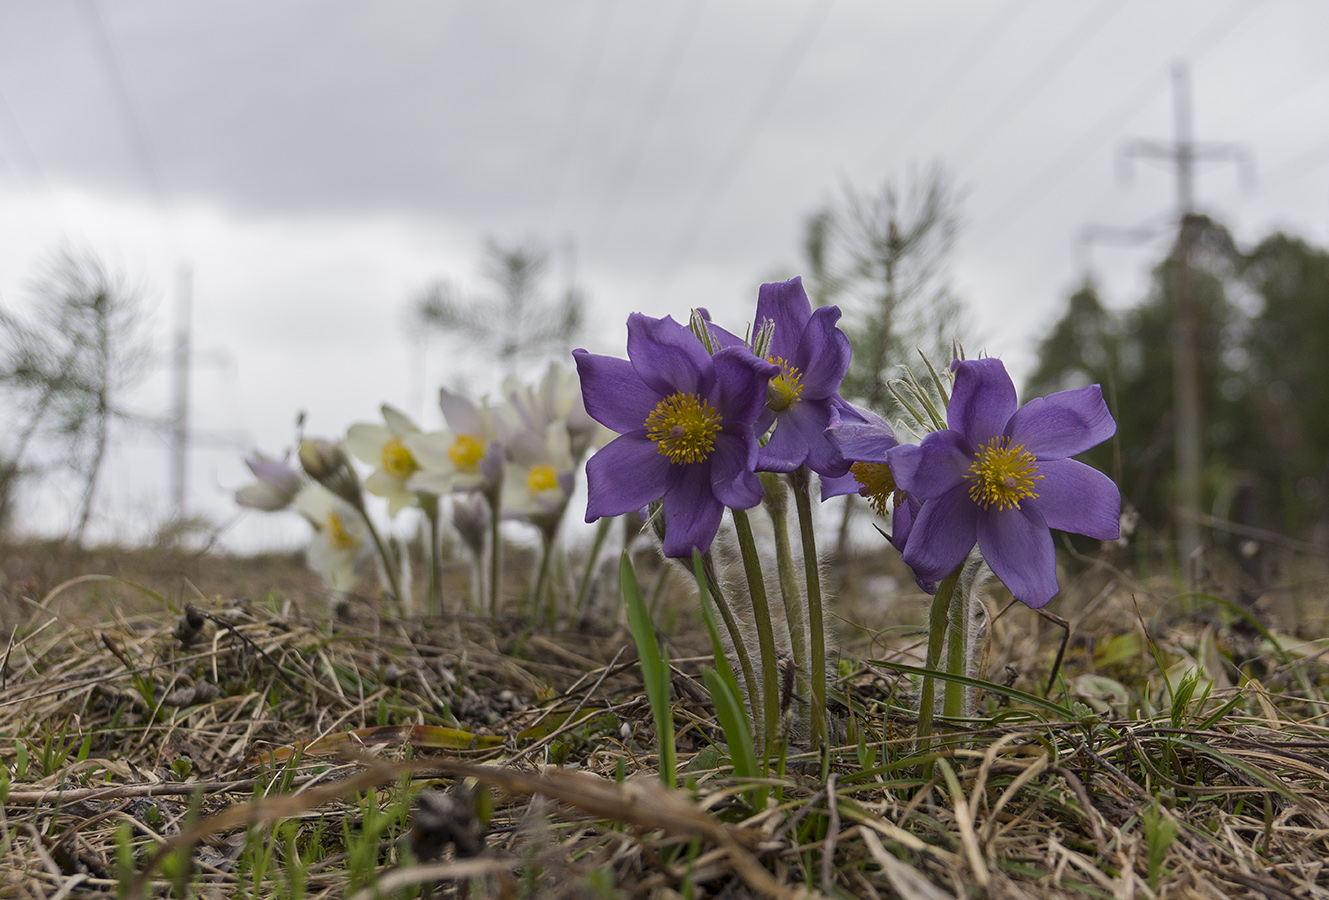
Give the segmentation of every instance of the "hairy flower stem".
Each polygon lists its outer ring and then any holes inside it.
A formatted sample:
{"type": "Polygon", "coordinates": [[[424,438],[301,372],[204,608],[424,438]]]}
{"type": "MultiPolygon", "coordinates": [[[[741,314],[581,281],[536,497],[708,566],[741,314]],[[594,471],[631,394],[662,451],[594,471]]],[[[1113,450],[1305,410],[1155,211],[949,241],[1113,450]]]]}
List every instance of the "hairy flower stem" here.
{"type": "Polygon", "coordinates": [[[812,748],[819,753],[827,744],[826,699],[826,648],[821,589],[810,496],[810,473],[806,466],[801,466],[790,475],[796,503],[804,558],[810,650],[809,671],[812,698],[811,702],[812,748]]]}
{"type": "Polygon", "coordinates": [[[421,505],[427,519],[430,546],[428,553],[424,555],[428,562],[427,593],[426,614],[432,616],[442,616],[441,568],[440,500],[437,495],[423,494],[421,498],[421,505]]]}
{"type": "Polygon", "coordinates": [[[599,555],[613,522],[618,521],[618,517],[603,517],[598,520],[595,535],[583,568],[582,576],[578,591],[575,612],[578,619],[585,614],[585,607],[593,580],[599,555]]]}
{"type": "Polygon", "coordinates": [[[763,476],[763,484],[766,489],[764,503],[773,522],[778,575],[788,628],[791,653],[797,671],[805,674],[811,669],[808,658],[807,635],[802,591],[799,584],[788,531],[788,492],[780,478],[763,476]]]}
{"type": "Polygon", "coordinates": [[[491,618],[497,618],[499,611],[501,595],[501,567],[502,545],[500,528],[499,489],[495,487],[491,490],[485,492],[484,496],[490,510],[490,528],[489,551],[490,572],[489,583],[489,614],[491,618]]]}
{"type": "MultiPolygon", "coordinates": [[[[775,644],[771,615],[757,548],[746,512],[730,509],[736,527],[739,545],[752,603],[754,624],[757,632],[761,664],[763,747],[768,754],[774,750],[779,718],[779,658],[775,644]]],[[[754,697],[753,706],[758,706],[754,697]]]]}
{"type": "Polygon", "coordinates": [[[709,590],[729,634],[749,696],[755,699],[758,695],[759,684],[756,678],[752,661],[738,623],[720,587],[711,553],[708,551],[703,557],[703,567],[707,580],[709,590]]]}
{"type": "MultiPolygon", "coordinates": [[[[929,639],[925,668],[934,671],[938,669],[947,632],[951,602],[963,569],[963,563],[942,581],[932,602],[929,621],[929,639]]],[[[928,674],[922,678],[917,735],[917,751],[925,753],[930,749],[935,705],[935,679],[928,674]]],[[[931,778],[932,763],[928,763],[925,768],[925,776],[931,778]]]]}
{"type": "Polygon", "coordinates": [[[357,511],[365,522],[370,535],[374,542],[382,563],[389,585],[389,589],[394,603],[397,608],[398,614],[404,617],[410,614],[410,597],[402,593],[399,576],[400,562],[389,552],[372,520],[362,506],[356,506],[357,511]]]}
{"type": "MultiPolygon", "coordinates": [[[[966,579],[962,578],[950,601],[946,639],[946,670],[948,674],[970,676],[974,674],[972,665],[973,647],[972,610],[976,585],[973,577],[966,579]]],[[[944,690],[943,713],[947,718],[963,718],[969,714],[964,701],[967,686],[958,682],[947,681],[944,690]]],[[[964,562],[959,569],[964,570],[964,562]]]]}
{"type": "Polygon", "coordinates": [[[551,560],[554,554],[555,540],[554,531],[541,529],[542,554],[541,560],[531,593],[531,621],[539,621],[542,617],[551,624],[554,618],[552,595],[548,585],[551,560]],[[547,591],[552,596],[548,605],[544,604],[544,596],[547,591]]]}

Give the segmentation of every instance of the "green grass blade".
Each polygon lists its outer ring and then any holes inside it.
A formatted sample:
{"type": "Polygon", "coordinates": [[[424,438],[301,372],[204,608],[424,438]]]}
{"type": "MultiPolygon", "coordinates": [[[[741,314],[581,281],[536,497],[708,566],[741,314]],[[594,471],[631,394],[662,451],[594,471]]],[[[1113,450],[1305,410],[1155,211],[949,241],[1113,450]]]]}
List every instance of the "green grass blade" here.
{"type": "Polygon", "coordinates": [[[670,687],[670,673],[667,654],[659,645],[631,562],[626,552],[621,555],[620,570],[621,589],[627,608],[629,624],[638,653],[647,695],[652,709],[657,733],[660,778],[670,789],[676,785],[676,763],[670,687]]]}
{"type": "Polygon", "coordinates": [[[737,694],[721,675],[709,667],[703,669],[703,678],[716,710],[717,717],[724,732],[735,774],[739,777],[750,778],[761,777],[763,773],[759,770],[751,729],[742,705],[737,694]]]}

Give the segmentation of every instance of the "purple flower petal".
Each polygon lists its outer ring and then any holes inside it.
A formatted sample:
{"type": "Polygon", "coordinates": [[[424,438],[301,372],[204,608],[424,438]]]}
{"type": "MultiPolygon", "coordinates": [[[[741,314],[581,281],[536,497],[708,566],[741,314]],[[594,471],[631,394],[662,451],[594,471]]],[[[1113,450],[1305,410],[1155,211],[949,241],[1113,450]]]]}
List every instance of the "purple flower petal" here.
{"type": "Polygon", "coordinates": [[[1044,517],[1033,504],[1025,503],[1019,507],[1000,511],[989,510],[979,515],[977,527],[978,544],[988,565],[1016,599],[1033,608],[1045,606],[1057,592],[1055,551],[1051,535],[1044,517]]]}
{"type": "Polygon", "coordinates": [[[708,396],[712,389],[713,372],[706,349],[691,331],[668,316],[658,319],[635,313],[629,316],[627,348],[630,363],[642,381],[652,390],[663,396],[679,392],[708,396]]]}
{"type": "Polygon", "coordinates": [[[964,436],[955,431],[944,430],[929,434],[920,445],[901,445],[888,452],[888,462],[897,485],[903,490],[924,500],[929,500],[952,490],[958,485],[964,486],[964,478],[972,462],[973,451],[964,436]]]}
{"type": "Polygon", "coordinates": [[[1100,540],[1114,540],[1118,538],[1121,500],[1118,488],[1108,476],[1078,461],[1067,459],[1039,461],[1039,474],[1044,477],[1037,485],[1037,498],[1028,502],[1036,506],[1049,527],[1084,535],[1100,540]]]}
{"type": "Polygon", "coordinates": [[[592,522],[601,517],[618,515],[637,510],[658,499],[664,493],[671,465],[667,457],[656,452],[656,446],[642,430],[620,436],[600,449],[586,464],[588,491],[586,522],[592,522]]]}
{"type": "Polygon", "coordinates": [[[956,376],[947,415],[950,429],[963,433],[975,447],[1003,434],[1007,422],[1016,411],[1018,402],[1014,385],[1001,361],[995,357],[975,360],[955,360],[950,367],[956,376]]]}
{"type": "Polygon", "coordinates": [[[775,329],[770,347],[770,356],[781,356],[791,365],[812,312],[810,302],[801,283],[801,276],[788,281],[760,285],[756,313],[756,320],[753,324],[754,330],[760,329],[764,321],[769,320],[774,323],[775,329]]]}
{"type": "Polygon", "coordinates": [[[825,401],[810,401],[799,405],[780,416],[775,430],[766,446],[761,449],[757,467],[759,471],[789,472],[806,463],[810,469],[825,477],[841,475],[848,471],[850,463],[841,453],[837,442],[828,435],[830,413],[825,401]]]}
{"type": "Polygon", "coordinates": [[[756,357],[746,349],[736,348],[720,349],[712,358],[715,375],[714,387],[710,398],[723,417],[722,425],[726,430],[736,427],[750,427],[765,410],[767,382],[778,371],[778,367],[756,357]]]}
{"type": "Polygon", "coordinates": [[[716,498],[726,506],[737,509],[749,509],[761,501],[763,491],[760,479],[753,470],[757,455],[756,438],[750,434],[736,435],[722,433],[716,436],[714,449],[710,457],[710,487],[716,498]]]}
{"type": "Polygon", "coordinates": [[[828,429],[839,445],[841,452],[847,460],[880,463],[887,463],[887,452],[900,444],[890,425],[881,417],[869,411],[856,411],[862,420],[845,419],[838,409],[833,408],[828,429]]]}
{"type": "Polygon", "coordinates": [[[1030,401],[1010,418],[1005,430],[1013,442],[1021,444],[1039,459],[1060,459],[1075,455],[1101,443],[1115,433],[1116,425],[1103,399],[1101,386],[1096,384],[1079,389],[1064,391],[1030,401]]]}
{"type": "Polygon", "coordinates": [[[723,504],[712,495],[705,465],[673,466],[668,489],[663,492],[663,506],[665,534],[662,550],[665,556],[672,558],[689,558],[694,547],[701,553],[707,552],[719,528],[724,508],[723,504]]]}
{"type": "Polygon", "coordinates": [[[583,401],[590,416],[612,431],[623,433],[643,429],[645,421],[661,399],[660,395],[648,388],[627,360],[593,354],[579,348],[573,352],[581,382],[583,401]]]}
{"type": "Polygon", "coordinates": [[[920,511],[914,522],[901,558],[923,582],[940,581],[954,571],[973,547],[977,536],[978,509],[968,496],[964,486],[960,485],[936,498],[923,503],[920,511]]]}
{"type": "Polygon", "coordinates": [[[820,482],[820,498],[824,501],[832,497],[850,494],[856,494],[861,486],[859,482],[849,473],[840,476],[830,477],[821,477],[820,482]]]}
{"type": "Polygon", "coordinates": [[[799,369],[802,387],[802,401],[827,399],[838,391],[849,367],[852,352],[847,336],[835,326],[841,315],[838,307],[831,306],[816,309],[804,330],[796,352],[785,360],[799,369]]]}

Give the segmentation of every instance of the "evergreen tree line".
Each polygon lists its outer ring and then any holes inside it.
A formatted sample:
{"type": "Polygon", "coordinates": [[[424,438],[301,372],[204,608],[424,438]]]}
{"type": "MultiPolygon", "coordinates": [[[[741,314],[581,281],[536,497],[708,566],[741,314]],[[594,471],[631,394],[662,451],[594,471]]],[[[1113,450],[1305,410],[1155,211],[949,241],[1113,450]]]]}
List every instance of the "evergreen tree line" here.
{"type": "Polygon", "coordinates": [[[1202,216],[1189,216],[1167,256],[1154,268],[1150,292],[1137,304],[1121,312],[1106,309],[1091,278],[1070,296],[1064,313],[1039,345],[1037,366],[1026,387],[1026,397],[1100,382],[1119,425],[1116,439],[1085,454],[1086,461],[1116,476],[1126,503],[1137,512],[1147,535],[1175,533],[1174,332],[1183,246],[1190,243],[1188,280],[1198,309],[1203,465],[1201,521],[1218,544],[1237,543],[1267,529],[1301,540],[1324,540],[1329,480],[1329,251],[1282,232],[1269,235],[1249,250],[1240,250],[1222,224],[1202,216]]]}

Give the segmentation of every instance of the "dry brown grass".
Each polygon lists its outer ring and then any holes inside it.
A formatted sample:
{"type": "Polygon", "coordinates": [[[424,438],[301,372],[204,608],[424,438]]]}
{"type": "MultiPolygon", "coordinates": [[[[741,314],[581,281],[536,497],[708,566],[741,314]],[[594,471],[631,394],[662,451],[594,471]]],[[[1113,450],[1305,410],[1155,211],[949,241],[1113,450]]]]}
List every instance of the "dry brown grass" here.
{"type": "Polygon", "coordinates": [[[1059,611],[1071,621],[1071,639],[1053,691],[1042,697],[1063,632],[1020,606],[997,618],[992,630],[988,689],[979,719],[953,725],[931,782],[911,749],[910,680],[892,665],[915,661],[917,600],[883,604],[860,588],[882,564],[857,563],[841,616],[846,649],[838,713],[843,744],[823,761],[792,747],[783,772],[765,783],[766,805],[753,806],[762,786],[736,781],[716,748],[724,741],[699,676],[710,644],[690,626],[671,635],[675,725],[685,788],[665,792],[654,775],[658,751],[630,636],[616,621],[571,633],[532,633],[517,619],[493,623],[460,615],[408,623],[378,616],[366,599],[332,629],[322,618],[326,600],[295,559],[247,560],[111,552],[69,558],[48,547],[8,548],[0,597],[7,646],[0,671],[0,751],[7,769],[0,896],[31,898],[154,895],[289,897],[393,896],[602,897],[1164,897],[1329,897],[1329,676],[1319,632],[1324,581],[1305,568],[1268,592],[1252,621],[1218,600],[1177,597],[1166,579],[1144,584],[1105,564],[1068,583],[1059,611]],[[474,845],[487,802],[493,806],[483,844],[474,845]],[[1185,670],[1198,673],[1192,698],[1180,687],[1185,670]],[[65,582],[84,573],[122,578],[65,582]]]}

